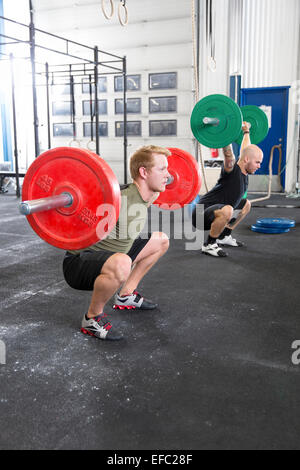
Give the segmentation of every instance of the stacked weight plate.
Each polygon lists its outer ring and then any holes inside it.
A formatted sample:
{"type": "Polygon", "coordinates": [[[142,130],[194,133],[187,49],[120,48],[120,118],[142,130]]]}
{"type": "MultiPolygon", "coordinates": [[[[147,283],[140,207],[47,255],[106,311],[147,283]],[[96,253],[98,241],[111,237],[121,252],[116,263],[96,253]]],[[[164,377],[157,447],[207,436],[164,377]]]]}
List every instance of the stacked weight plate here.
{"type": "Polygon", "coordinates": [[[263,218],[257,219],[256,224],[251,226],[251,230],[255,232],[271,234],[277,234],[289,232],[291,228],[295,226],[295,221],[291,219],[283,218],[263,218]]]}

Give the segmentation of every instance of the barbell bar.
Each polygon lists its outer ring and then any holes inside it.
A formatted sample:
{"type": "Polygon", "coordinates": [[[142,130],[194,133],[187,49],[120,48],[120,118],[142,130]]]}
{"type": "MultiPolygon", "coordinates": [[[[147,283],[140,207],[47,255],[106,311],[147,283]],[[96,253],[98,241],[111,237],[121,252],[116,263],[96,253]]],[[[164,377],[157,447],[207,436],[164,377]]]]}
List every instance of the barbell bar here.
{"type": "Polygon", "coordinates": [[[65,207],[71,206],[73,202],[73,198],[71,194],[67,192],[64,192],[55,196],[51,196],[30,201],[22,201],[19,206],[19,210],[22,215],[28,215],[39,212],[44,211],[65,207]]]}
{"type": "MultiPolygon", "coordinates": [[[[44,212],[50,210],[62,208],[71,206],[73,202],[73,198],[71,194],[67,192],[64,192],[60,194],[55,196],[50,196],[43,198],[33,200],[23,201],[19,204],[19,212],[23,215],[28,215],[40,212],[44,212]]],[[[169,175],[166,185],[167,186],[174,182],[174,177],[169,175]]]]}
{"type": "MultiPolygon", "coordinates": [[[[42,154],[31,164],[26,173],[23,184],[22,193],[22,201],[19,206],[20,213],[25,215],[33,230],[43,239],[50,244],[59,248],[69,250],[83,249],[94,244],[108,235],[115,225],[118,219],[121,205],[121,193],[119,183],[111,168],[101,157],[86,149],[63,147],[59,147],[47,151],[42,154]]],[[[201,183],[200,169],[194,157],[189,153],[177,148],[169,148],[171,154],[168,158],[168,170],[170,174],[166,190],[159,195],[154,204],[164,209],[176,210],[192,201],[200,191],[201,183]]]]}
{"type": "Polygon", "coordinates": [[[214,124],[218,125],[220,121],[216,118],[204,117],[203,119],[203,123],[206,124],[211,124],[215,125],[214,124]]]}

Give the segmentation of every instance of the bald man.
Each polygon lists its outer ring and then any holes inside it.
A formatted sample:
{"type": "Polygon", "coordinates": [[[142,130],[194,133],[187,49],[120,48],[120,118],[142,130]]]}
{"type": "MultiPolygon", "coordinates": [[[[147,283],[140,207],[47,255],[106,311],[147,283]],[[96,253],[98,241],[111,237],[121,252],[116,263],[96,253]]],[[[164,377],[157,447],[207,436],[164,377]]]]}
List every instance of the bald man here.
{"type": "MultiPolygon", "coordinates": [[[[243,122],[243,140],[241,146],[241,152],[238,161],[235,160],[231,145],[223,148],[224,158],[224,164],[222,168],[220,177],[216,185],[206,194],[199,199],[196,203],[204,205],[204,230],[209,230],[209,234],[206,241],[202,247],[202,252],[208,255],[219,257],[224,257],[228,255],[220,246],[228,246],[239,247],[244,245],[232,237],[232,232],[250,211],[251,205],[249,201],[243,197],[247,191],[248,183],[248,175],[253,174],[260,168],[263,158],[263,153],[261,149],[255,145],[250,144],[249,123],[243,122]],[[238,214],[236,218],[234,217],[238,210],[238,214]]],[[[195,228],[199,224],[197,206],[196,204],[193,210],[192,219],[195,228]]]]}

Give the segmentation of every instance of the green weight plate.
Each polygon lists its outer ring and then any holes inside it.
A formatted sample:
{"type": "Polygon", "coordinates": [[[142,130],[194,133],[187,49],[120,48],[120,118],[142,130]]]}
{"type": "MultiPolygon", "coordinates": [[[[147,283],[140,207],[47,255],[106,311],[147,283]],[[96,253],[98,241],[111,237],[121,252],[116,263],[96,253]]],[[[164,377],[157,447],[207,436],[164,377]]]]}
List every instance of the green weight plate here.
{"type": "Polygon", "coordinates": [[[196,104],[192,112],[191,119],[191,129],[196,139],[205,146],[211,148],[222,148],[234,142],[238,137],[241,130],[242,122],[242,114],[238,105],[230,98],[224,95],[218,94],[213,94],[205,97],[196,104]],[[203,117],[216,118],[219,120],[219,124],[203,124],[203,117]]]}
{"type": "MultiPolygon", "coordinates": [[[[259,107],[252,105],[247,105],[240,108],[243,116],[243,121],[249,122],[251,124],[250,133],[251,144],[257,144],[263,140],[267,136],[269,128],[268,119],[265,113],[259,107]]],[[[236,141],[240,145],[243,139],[243,132],[241,131],[236,141]]]]}

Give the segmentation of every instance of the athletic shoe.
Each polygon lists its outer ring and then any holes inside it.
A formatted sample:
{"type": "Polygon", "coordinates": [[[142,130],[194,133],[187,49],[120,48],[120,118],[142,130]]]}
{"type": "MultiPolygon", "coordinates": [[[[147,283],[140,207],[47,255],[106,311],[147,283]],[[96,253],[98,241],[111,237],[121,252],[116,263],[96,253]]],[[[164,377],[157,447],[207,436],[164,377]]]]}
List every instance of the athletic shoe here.
{"type": "Polygon", "coordinates": [[[113,307],[115,309],[122,309],[120,310],[129,309],[138,309],[151,310],[157,308],[158,305],[149,300],[148,300],[143,297],[136,291],[133,292],[133,293],[126,296],[120,296],[117,294],[115,298],[115,303],[113,307]]]}
{"type": "Polygon", "coordinates": [[[122,339],[122,335],[115,329],[107,319],[107,315],[103,312],[102,314],[87,320],[85,314],[82,321],[81,332],[88,335],[93,336],[99,339],[106,340],[118,340],[122,339]]]}
{"type": "Polygon", "coordinates": [[[220,245],[225,245],[235,247],[240,247],[244,246],[244,243],[238,241],[231,236],[233,235],[230,235],[226,236],[222,239],[217,239],[217,243],[220,245]]]}
{"type": "Polygon", "coordinates": [[[202,253],[206,253],[205,254],[217,257],[224,257],[228,256],[226,252],[225,252],[219,247],[217,243],[213,243],[215,244],[211,244],[203,245],[202,248],[202,253]]]}

